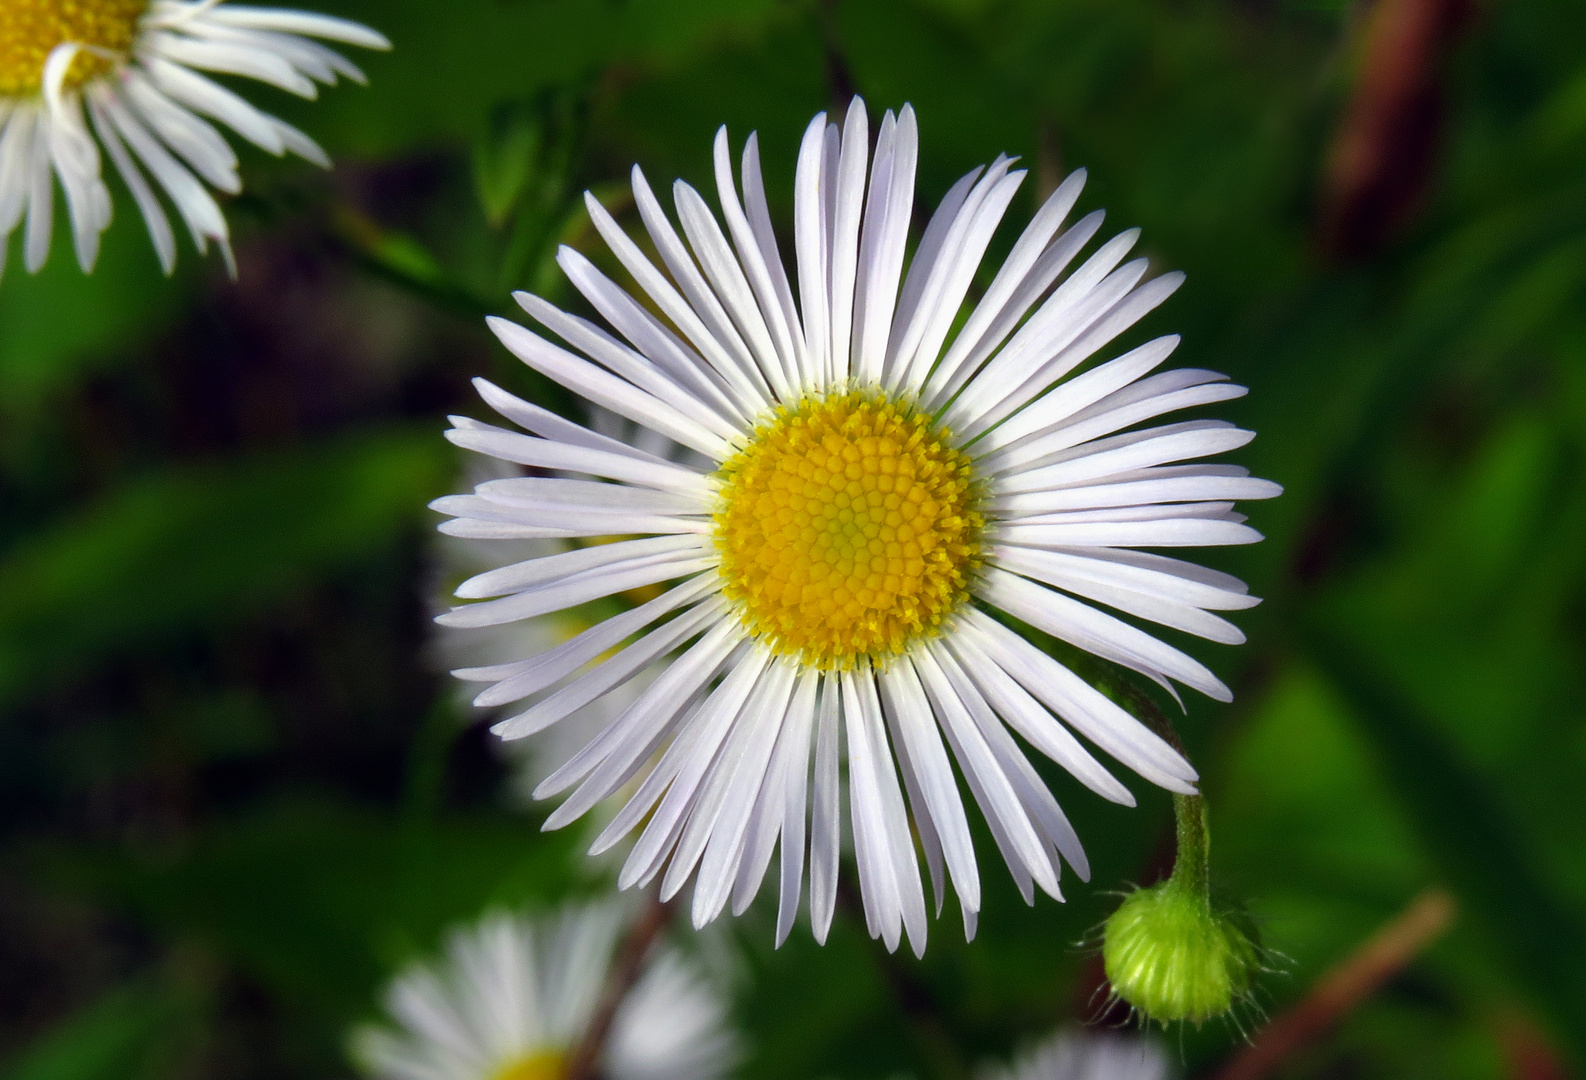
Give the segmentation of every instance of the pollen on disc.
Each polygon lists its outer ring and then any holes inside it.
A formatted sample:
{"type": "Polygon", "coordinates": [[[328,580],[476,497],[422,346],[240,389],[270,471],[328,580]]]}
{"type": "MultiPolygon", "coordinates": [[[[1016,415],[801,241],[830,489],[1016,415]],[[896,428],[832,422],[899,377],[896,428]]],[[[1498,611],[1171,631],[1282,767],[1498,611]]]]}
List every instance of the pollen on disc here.
{"type": "Polygon", "coordinates": [[[927,416],[877,393],[854,391],[804,399],[757,428],[749,445],[723,465],[724,486],[714,521],[725,591],[749,631],[777,651],[822,669],[847,668],[862,658],[881,660],[902,653],[914,639],[932,634],[968,596],[969,577],[978,562],[982,517],[976,510],[970,461],[927,416]]]}
{"type": "Polygon", "coordinates": [[[148,0],[3,0],[0,4],[0,96],[27,96],[41,93],[44,67],[51,52],[62,43],[76,43],[82,46],[63,80],[69,90],[110,69],[111,61],[103,54],[126,55],[131,49],[140,19],[150,5],[148,0]]]}

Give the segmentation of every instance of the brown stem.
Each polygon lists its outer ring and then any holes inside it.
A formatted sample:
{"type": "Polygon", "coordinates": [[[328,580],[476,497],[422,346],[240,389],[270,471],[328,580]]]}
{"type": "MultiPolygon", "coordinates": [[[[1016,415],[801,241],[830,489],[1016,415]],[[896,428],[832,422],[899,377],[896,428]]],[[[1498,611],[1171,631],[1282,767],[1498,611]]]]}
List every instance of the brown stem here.
{"type": "Polygon", "coordinates": [[[650,893],[645,907],[620,944],[599,1003],[580,1041],[569,1058],[564,1076],[565,1080],[590,1080],[594,1077],[618,1010],[643,971],[645,959],[653,943],[670,919],[674,903],[661,901],[656,893],[650,893]]]}
{"type": "Polygon", "coordinates": [[[1423,891],[1401,913],[1322,976],[1306,996],[1263,1028],[1248,1046],[1218,1075],[1217,1080],[1261,1080],[1296,1052],[1327,1031],[1336,1022],[1373,993],[1449,927],[1456,913],[1455,903],[1448,893],[1436,887],[1423,891]]]}

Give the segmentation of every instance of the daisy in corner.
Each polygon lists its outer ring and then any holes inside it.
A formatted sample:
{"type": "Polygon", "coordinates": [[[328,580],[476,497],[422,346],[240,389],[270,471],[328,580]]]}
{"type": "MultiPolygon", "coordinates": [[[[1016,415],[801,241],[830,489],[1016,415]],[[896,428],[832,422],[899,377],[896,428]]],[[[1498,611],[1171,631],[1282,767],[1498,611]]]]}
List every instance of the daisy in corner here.
{"type": "Polygon", "coordinates": [[[1242,642],[1241,630],[1217,613],[1257,604],[1241,581],[1155,550],[1258,541],[1233,505],[1281,491],[1236,465],[1203,460],[1242,448],[1253,435],[1219,419],[1158,419],[1245,393],[1212,370],[1162,368],[1179,341],[1168,335],[1108,358],[1108,346],[1177,290],[1182,274],[1150,276],[1131,229],[1095,246],[1101,211],[1070,221],[1086,176],[1073,173],[1047,198],[977,297],[969,291],[1025,174],[1004,156],[951,187],[909,253],[918,141],[914,110],[885,113],[875,133],[858,99],[840,124],[815,116],[798,153],[789,263],[768,209],[754,134],[735,157],[725,128],[714,142],[716,213],[691,185],[674,183],[670,214],[636,167],[631,187],[659,265],[589,196],[593,224],[644,297],[631,295],[578,252],[564,247],[558,263],[601,321],[567,313],[528,293],[516,296],[537,329],[494,317],[490,328],[520,360],[596,405],[698,453],[698,468],[577,424],[478,379],[482,398],[516,429],[458,417],[447,437],[457,445],[531,470],[437,501],[445,533],[474,538],[561,538],[568,550],[488,570],[463,583],[443,625],[477,627],[529,619],[650,585],[666,591],[539,654],[457,674],[489,685],[479,703],[521,705],[492,729],[504,739],[528,737],[563,721],[660,661],[660,673],[534,793],[561,799],[546,827],[562,827],[632,782],[632,792],[593,845],[603,851],[637,831],[618,880],[623,888],[655,881],[666,898],[691,881],[694,924],[749,905],[779,851],[779,942],[799,913],[807,873],[811,929],[823,941],[832,920],[845,827],[850,833],[868,931],[895,949],[904,933],[923,952],[928,927],[922,858],[939,913],[949,878],[971,935],[982,900],[966,798],[973,799],[1026,900],[1038,889],[1059,899],[1062,863],[1089,877],[1083,846],[1027,754],[1044,754],[1106,800],[1134,803],[1104,757],[1171,792],[1194,792],[1196,771],[1160,737],[1028,639],[1030,626],[1157,682],[1228,701],[1230,692],[1205,665],[1140,626],[1153,623],[1221,643],[1242,642]]]}
{"type": "Polygon", "coordinates": [[[166,204],[170,204],[201,254],[213,242],[234,274],[226,220],[210,189],[233,195],[241,190],[237,157],[216,123],[276,156],[291,152],[324,167],[330,164],[323,150],[304,132],[260,110],[205,72],[259,80],[308,99],[317,96],[316,84],[332,85],[341,77],[365,81],[357,66],[316,39],[376,49],[390,48],[383,35],[354,22],[306,12],[232,4],[219,0],[6,0],[0,4],[0,274],[14,233],[22,225],[24,264],[30,273],[45,265],[52,239],[56,183],[63,192],[78,261],[85,272],[91,270],[114,211],[100,156],[108,156],[136,203],[165,273],[174,267],[177,246],[166,204]]]}

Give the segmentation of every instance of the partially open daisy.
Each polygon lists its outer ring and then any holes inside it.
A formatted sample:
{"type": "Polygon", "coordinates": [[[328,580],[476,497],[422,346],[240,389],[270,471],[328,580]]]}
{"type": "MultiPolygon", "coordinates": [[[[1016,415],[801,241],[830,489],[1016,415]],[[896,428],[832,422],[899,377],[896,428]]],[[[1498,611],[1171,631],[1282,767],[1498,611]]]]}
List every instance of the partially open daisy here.
{"type": "Polygon", "coordinates": [[[1101,225],[1100,211],[1062,229],[1085,178],[1071,175],[1034,216],[977,302],[966,301],[984,252],[1024,175],[1005,157],[960,179],[931,218],[904,273],[918,140],[912,109],[884,116],[871,157],[865,109],[856,99],[841,129],[818,115],[806,133],[795,174],[794,277],[785,273],[765,200],[755,136],[744,147],[741,201],[724,129],[715,140],[716,180],[726,231],[693,187],[674,185],[680,235],[636,167],[632,190],[664,273],[590,196],[592,221],[648,301],[632,298],[575,250],[562,249],[559,265],[616,334],[524,293],[519,303],[576,354],[509,320],[490,320],[501,341],[528,364],[602,406],[702,453],[714,467],[690,469],[574,424],[479,380],[484,400],[530,435],[454,417],[453,443],[545,473],[487,483],[433,505],[456,518],[440,528],[468,537],[623,536],[632,538],[506,566],[465,581],[444,625],[476,626],[527,618],[639,586],[676,581],[668,591],[548,652],[481,672],[497,704],[556,689],[493,728],[506,739],[543,731],[661,657],[676,657],[628,709],[537,789],[540,798],[572,791],[546,825],[569,823],[656,760],[642,784],[594,845],[600,851],[642,824],[619,881],[623,887],[660,877],[667,897],[698,871],[691,909],[696,926],[751,901],[781,840],[780,941],[798,910],[808,843],[812,929],[823,940],[833,912],[841,836],[842,766],[868,930],[895,948],[903,931],[923,950],[927,916],[914,835],[930,870],[938,912],[949,875],[972,934],[981,888],[955,761],[1021,890],[1058,896],[1061,858],[1089,875],[1081,844],[1014,733],[1108,799],[1134,801],[1079,737],[1163,788],[1192,792],[1196,772],[1162,740],[996,615],[998,611],[1171,687],[1172,680],[1227,701],[1225,685],[1191,656],[1085,601],[1220,642],[1242,641],[1240,630],[1210,611],[1256,604],[1235,578],[1137,548],[1250,543],[1260,538],[1232,509],[1234,499],[1273,497],[1280,489],[1234,465],[1181,463],[1241,447],[1252,434],[1205,418],[1138,429],[1153,417],[1243,394],[1209,370],[1154,372],[1178,341],[1161,337],[1107,362],[1081,367],[1178,287],[1177,272],[1146,281],[1147,259],[1123,262],[1138,232],[1119,234],[1066,274],[1101,225]]]}
{"type": "MultiPolygon", "coordinates": [[[[414,965],[393,982],[385,998],[391,1025],[364,1027],[355,1033],[352,1052],[367,1073],[382,1080],[561,1080],[600,1003],[622,924],[618,906],[593,904],[538,916],[497,913],[452,934],[444,960],[414,965]]],[[[674,950],[659,953],[618,1006],[596,1074],[614,1080],[711,1080],[726,1073],[735,1060],[737,1041],[727,1023],[727,1004],[695,965],[674,950]]]]}
{"type": "Polygon", "coordinates": [[[334,84],[340,75],[363,82],[359,68],[311,37],[385,50],[390,45],[381,34],[350,21],[304,12],[228,4],[221,0],[4,0],[0,8],[0,272],[4,267],[10,236],[25,219],[24,263],[31,273],[46,263],[52,236],[55,179],[64,191],[79,263],[86,272],[95,263],[100,237],[111,221],[113,205],[101,171],[100,147],[109,155],[138,205],[163,268],[169,274],[177,255],[172,227],[154,187],[165,192],[201,253],[214,240],[231,268],[228,226],[208,187],[232,194],[241,189],[236,156],[208,116],[275,156],[290,151],[323,166],[329,163],[321,147],[297,128],[266,114],[199,71],[254,78],[311,99],[318,83],[334,84]]]}

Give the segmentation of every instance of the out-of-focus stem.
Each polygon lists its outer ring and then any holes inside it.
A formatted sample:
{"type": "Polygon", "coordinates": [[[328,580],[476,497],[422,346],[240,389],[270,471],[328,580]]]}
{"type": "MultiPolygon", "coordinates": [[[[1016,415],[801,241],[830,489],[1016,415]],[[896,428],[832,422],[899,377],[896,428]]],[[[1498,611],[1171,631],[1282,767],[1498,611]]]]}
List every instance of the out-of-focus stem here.
{"type": "Polygon", "coordinates": [[[582,1038],[569,1057],[564,1075],[565,1080],[593,1080],[618,1010],[642,973],[647,955],[671,916],[673,903],[661,901],[657,893],[650,893],[645,907],[631,927],[619,947],[600,1001],[582,1038]]]}

